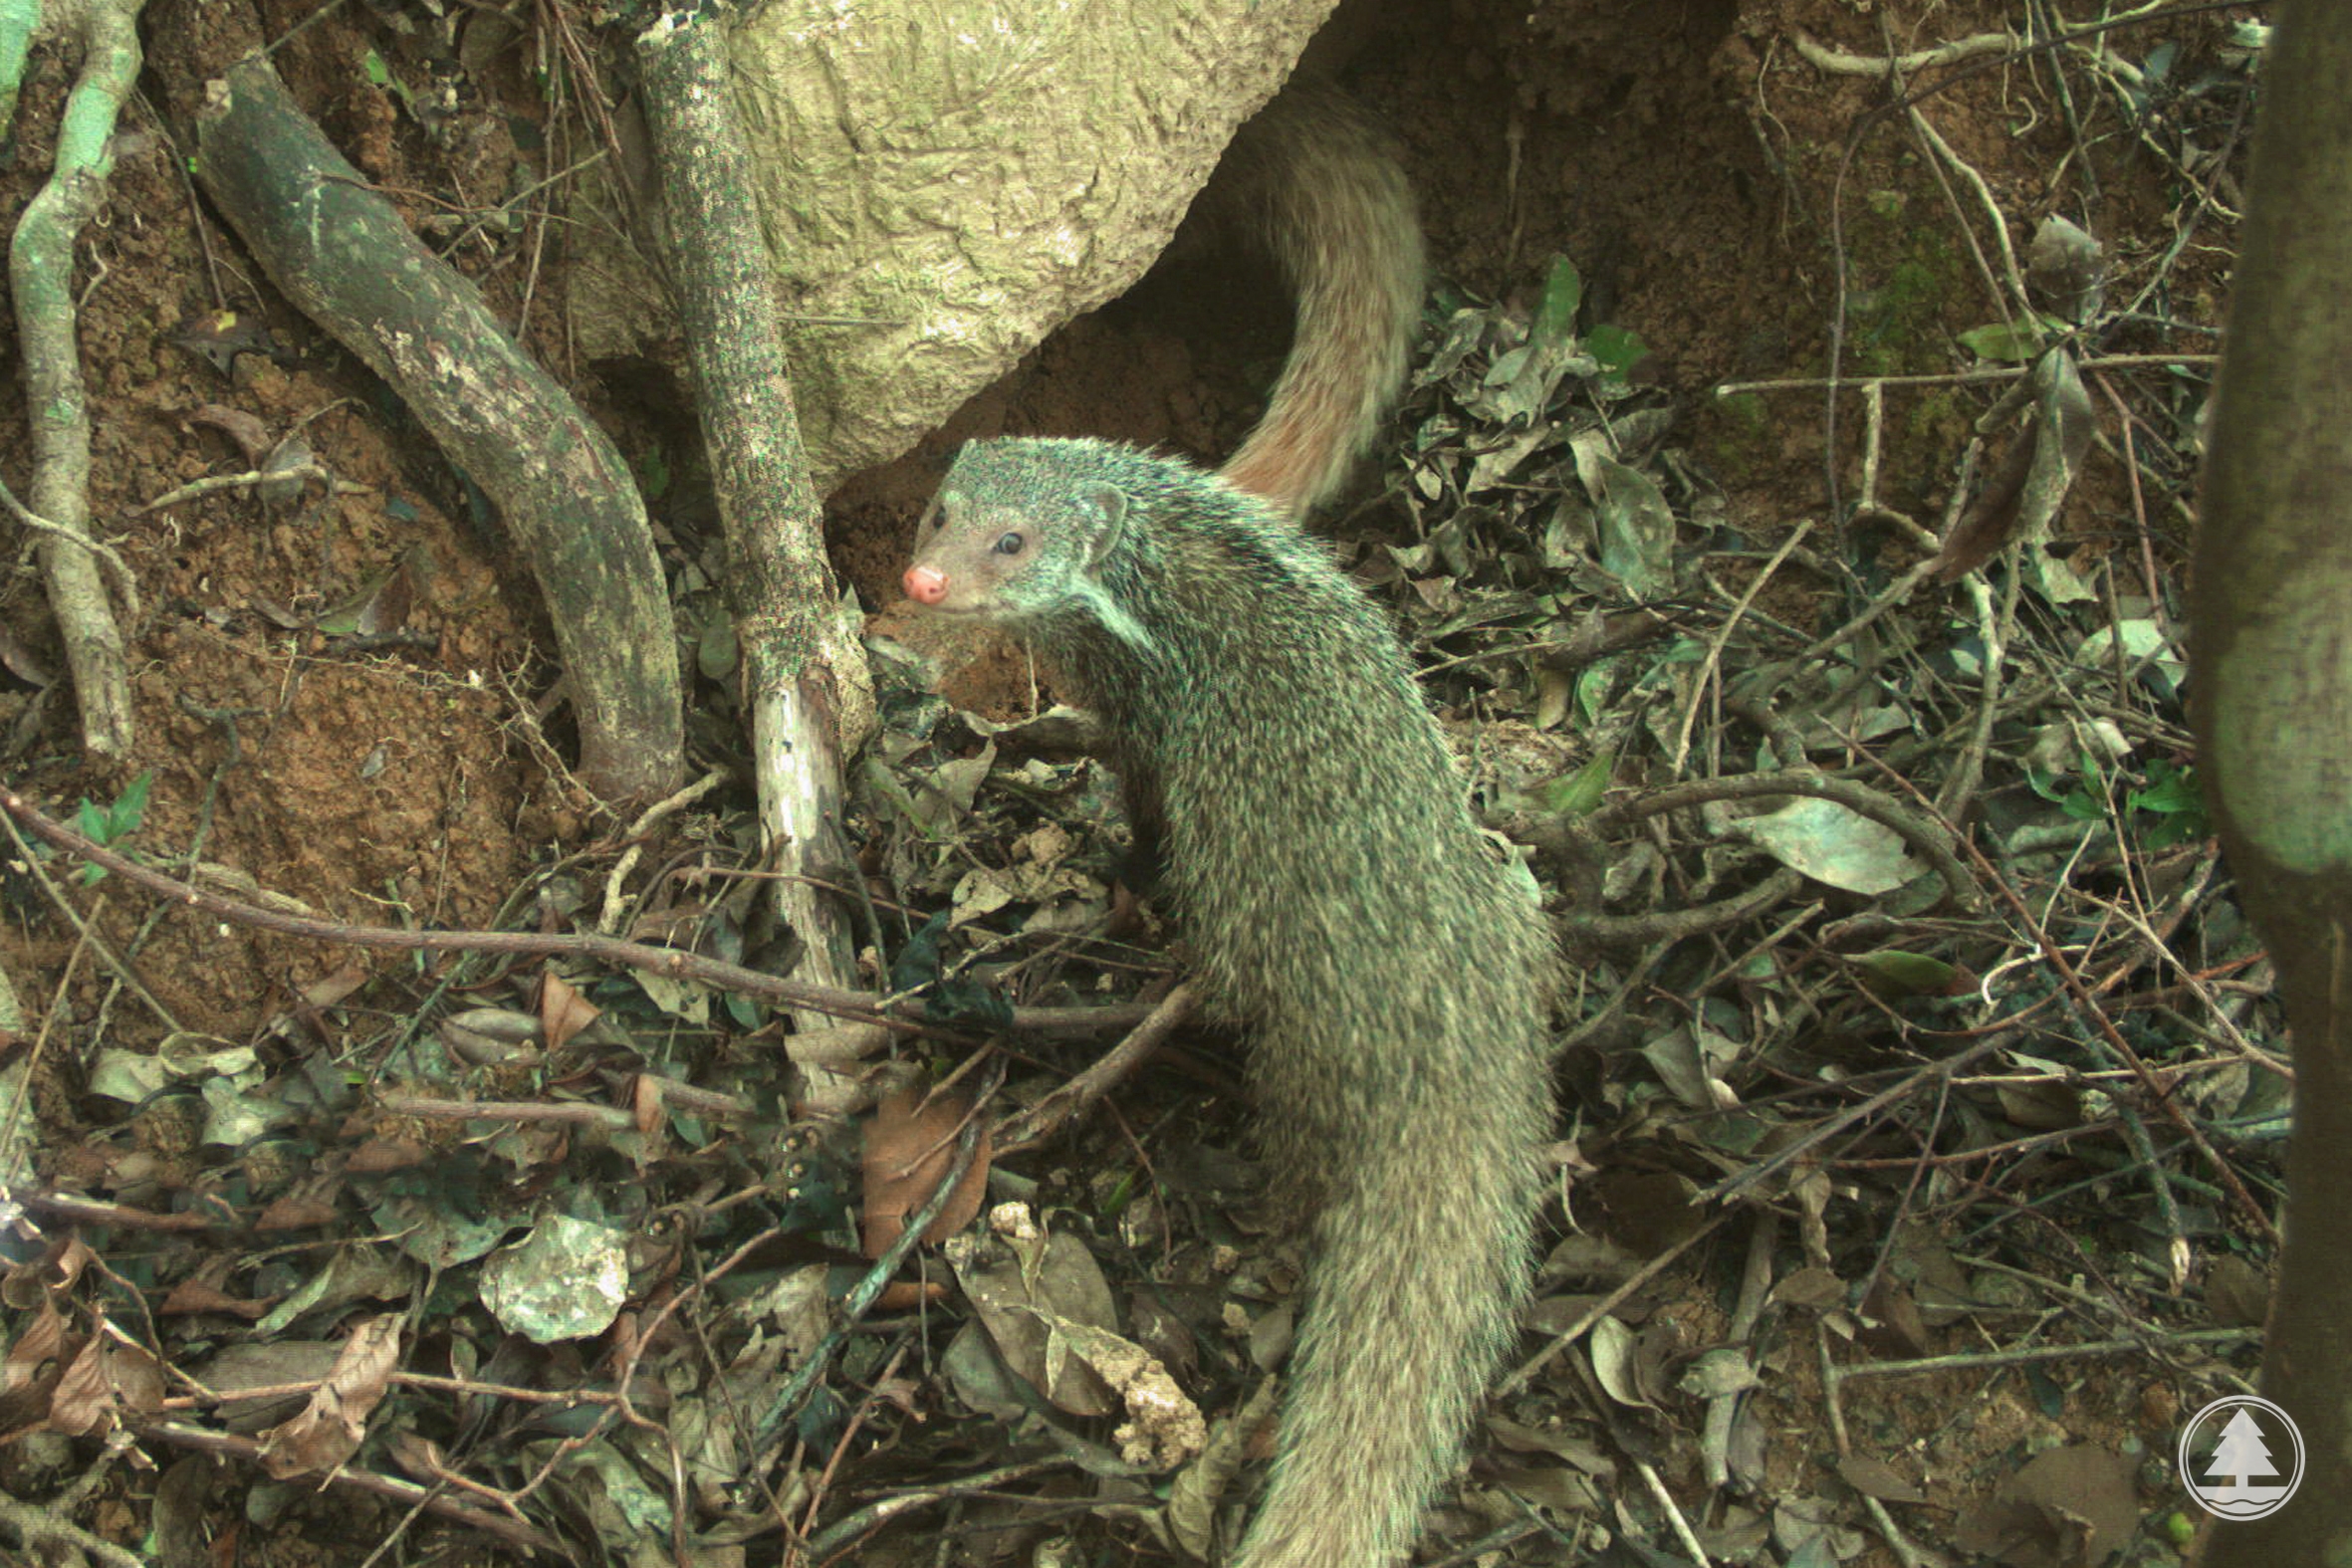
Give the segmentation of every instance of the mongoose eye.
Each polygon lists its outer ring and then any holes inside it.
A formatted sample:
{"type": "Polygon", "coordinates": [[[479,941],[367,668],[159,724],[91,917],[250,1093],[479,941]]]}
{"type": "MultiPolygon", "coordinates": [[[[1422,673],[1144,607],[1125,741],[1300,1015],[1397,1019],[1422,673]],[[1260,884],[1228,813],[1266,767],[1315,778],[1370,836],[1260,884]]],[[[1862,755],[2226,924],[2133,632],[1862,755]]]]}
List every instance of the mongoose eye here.
{"type": "Polygon", "coordinates": [[[1026,543],[1025,537],[1018,530],[1004,533],[995,543],[994,548],[995,553],[1008,556],[1018,555],[1024,548],[1026,543]]]}

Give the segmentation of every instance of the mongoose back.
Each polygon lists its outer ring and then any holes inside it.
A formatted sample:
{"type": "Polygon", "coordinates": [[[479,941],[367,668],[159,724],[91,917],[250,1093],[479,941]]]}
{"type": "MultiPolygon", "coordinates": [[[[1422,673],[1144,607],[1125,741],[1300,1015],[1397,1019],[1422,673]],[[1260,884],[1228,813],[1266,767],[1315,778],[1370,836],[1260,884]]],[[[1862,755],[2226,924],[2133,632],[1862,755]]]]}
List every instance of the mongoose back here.
{"type": "Polygon", "coordinates": [[[1250,1030],[1261,1141],[1281,1197],[1312,1217],[1309,1286],[1270,1482],[1236,1559],[1245,1568],[1383,1568],[1406,1555],[1509,1339],[1525,1287],[1541,1150],[1551,1126],[1546,1011],[1555,953],[1539,910],[1512,886],[1475,828],[1463,781],[1390,628],[1317,546],[1263,502],[1180,462],[1093,440],[1004,440],[966,446],[925,518],[904,585],[917,603],[1025,631],[1071,696],[1098,715],[1139,833],[1164,832],[1164,888],[1190,937],[1207,997],[1250,1030]]]}
{"type": "Polygon", "coordinates": [[[1293,347],[1261,420],[1222,471],[1224,477],[1295,519],[1331,496],[1369,445],[1404,378],[1424,290],[1426,260],[1413,192],[1384,130],[1343,93],[1325,86],[1294,82],[1240,129],[1199,203],[1204,226],[1244,237],[1270,251],[1294,299],[1293,347]]]}

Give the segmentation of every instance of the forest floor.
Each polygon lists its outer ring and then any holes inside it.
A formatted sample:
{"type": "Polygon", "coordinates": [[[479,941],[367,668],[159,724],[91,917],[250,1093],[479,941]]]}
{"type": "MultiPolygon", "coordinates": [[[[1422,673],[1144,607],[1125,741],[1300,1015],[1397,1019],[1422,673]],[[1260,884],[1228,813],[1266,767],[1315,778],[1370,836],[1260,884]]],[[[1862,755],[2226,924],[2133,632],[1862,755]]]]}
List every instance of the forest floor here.
{"type": "MultiPolygon", "coordinates": [[[[1491,820],[1524,844],[1568,948],[1556,1183],[1528,1332],[1420,1561],[1802,1564],[2180,1562],[2203,1522],[2174,1461],[2189,1416],[2251,1382],[2275,1249],[2287,1097],[2282,1020],[2199,805],[2184,707],[2183,581],[2259,70],[2259,9],[2147,8],[2100,32],[2091,0],[1461,0],[1346,7],[1339,76],[1402,133],[1436,272],[1424,364],[1357,502],[1327,525],[1352,570],[1397,614],[1491,820]]],[[[588,1561],[1176,1561],[1246,1497],[1182,1452],[1123,1456],[1100,1342],[1035,1328],[1037,1311],[1121,1336],[1242,1448],[1241,1411],[1286,1344],[1298,1256],[1255,1198],[1238,1041],[1190,1030],[1058,1140],[990,1163],[993,1233],[869,1310],[782,1430],[760,1425],[859,1274],[859,1166],[941,1137],[937,1119],[798,1117],[781,1021],[765,1005],[604,965],[368,952],[197,914],[19,843],[0,852],[0,1069],[32,1107],[0,1140],[39,1172],[6,1250],[0,1533],[94,1536],[166,1564],[509,1561],[533,1543],[588,1561]],[[598,1333],[535,1342],[517,1293],[568,1293],[605,1262],[623,1283],[598,1333]],[[644,1110],[647,1083],[723,1093],[730,1113],[644,1110]],[[503,1110],[435,1120],[416,1102],[464,1097],[503,1110]]],[[[256,903],[367,926],[611,932],[777,966],[721,604],[718,524],[673,382],[566,354],[561,148],[589,146],[543,92],[557,8],[303,4],[154,0],[142,95],[76,275],[96,442],[90,512],[135,582],[133,755],[91,767],[31,552],[0,585],[0,782],[153,866],[256,903]],[[280,299],[188,184],[189,122],[207,82],[253,42],[293,34],[275,58],[296,98],[608,428],[645,482],[694,676],[690,752],[728,782],[640,831],[574,783],[547,613],[487,508],[383,387],[280,299]],[[151,502],[296,450],[341,483],[151,502]]],[[[1027,662],[1012,653],[890,697],[846,823],[869,894],[874,975],[1030,1006],[1152,1001],[1176,978],[1182,948],[1122,891],[1103,775],[1055,747],[1027,662]]],[[[1102,435],[1218,461],[1257,415],[1288,314],[1254,263],[1175,264],[1044,344],[958,428],[1102,435]]],[[[930,460],[854,478],[827,508],[834,563],[886,637],[930,460]]],[[[0,164],[0,231],[45,179],[74,60],[38,51],[0,164]]],[[[996,1035],[1008,1103],[1033,1101],[1110,1041],[996,1035]]],[[[979,1082],[964,1025],[900,1051],[902,1076],[979,1082]]],[[[19,343],[0,325],[0,430],[26,429],[19,343]]],[[[24,447],[0,439],[0,480],[24,494],[24,447]]]]}

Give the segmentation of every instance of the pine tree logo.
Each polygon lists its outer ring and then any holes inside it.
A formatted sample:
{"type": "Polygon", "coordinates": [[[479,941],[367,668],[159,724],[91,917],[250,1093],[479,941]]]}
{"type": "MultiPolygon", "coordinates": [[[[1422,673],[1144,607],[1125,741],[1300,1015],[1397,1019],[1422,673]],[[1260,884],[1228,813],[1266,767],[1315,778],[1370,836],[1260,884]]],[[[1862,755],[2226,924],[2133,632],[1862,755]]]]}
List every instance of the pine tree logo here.
{"type": "Polygon", "coordinates": [[[2291,1419],[2277,1405],[2248,1395],[2219,1400],[2199,1411],[2180,1435],[2177,1464],[2190,1493],[2200,1504],[2223,1519],[2251,1520],[2272,1513],[2290,1498],[2301,1478],[2304,1464],[2303,1440],[2291,1419]]]}

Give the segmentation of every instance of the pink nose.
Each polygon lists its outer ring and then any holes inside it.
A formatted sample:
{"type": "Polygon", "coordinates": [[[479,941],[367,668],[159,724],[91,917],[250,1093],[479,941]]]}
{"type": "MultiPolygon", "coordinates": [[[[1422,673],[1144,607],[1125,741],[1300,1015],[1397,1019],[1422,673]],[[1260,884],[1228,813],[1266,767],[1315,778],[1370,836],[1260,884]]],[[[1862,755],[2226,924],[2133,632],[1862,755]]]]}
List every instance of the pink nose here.
{"type": "Polygon", "coordinates": [[[942,602],[948,592],[948,582],[943,573],[933,567],[918,564],[907,567],[901,579],[905,593],[917,602],[929,606],[935,606],[942,602]]]}

